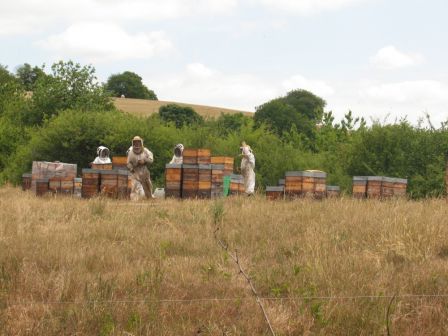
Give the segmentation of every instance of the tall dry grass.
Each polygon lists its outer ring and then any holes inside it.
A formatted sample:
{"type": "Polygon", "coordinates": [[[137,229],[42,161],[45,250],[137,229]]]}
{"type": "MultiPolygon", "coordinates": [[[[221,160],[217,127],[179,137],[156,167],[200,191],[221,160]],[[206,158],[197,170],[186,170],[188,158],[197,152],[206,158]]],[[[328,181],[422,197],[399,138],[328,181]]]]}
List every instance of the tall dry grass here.
{"type": "Polygon", "coordinates": [[[386,335],[386,312],[391,301],[388,296],[397,295],[390,305],[390,335],[448,335],[448,297],[402,297],[407,294],[448,294],[448,205],[445,200],[407,201],[359,201],[348,199],[320,201],[269,202],[261,198],[231,198],[221,202],[158,200],[153,202],[137,203],[99,199],[86,201],[67,198],[38,198],[10,187],[2,187],[0,191],[0,335],[270,335],[263,315],[235,264],[214,239],[215,225],[220,224],[219,236],[229,247],[229,252],[237,249],[240,262],[262,297],[278,298],[263,301],[275,332],[280,335],[386,335]]]}

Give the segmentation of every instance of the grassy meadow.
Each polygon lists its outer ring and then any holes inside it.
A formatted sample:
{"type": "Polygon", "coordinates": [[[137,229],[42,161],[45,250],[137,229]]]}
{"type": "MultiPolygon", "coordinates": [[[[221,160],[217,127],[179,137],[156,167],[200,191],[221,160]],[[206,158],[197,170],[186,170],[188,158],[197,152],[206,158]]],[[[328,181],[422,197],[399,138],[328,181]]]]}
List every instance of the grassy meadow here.
{"type": "Polygon", "coordinates": [[[30,193],[8,186],[0,188],[0,335],[270,335],[265,319],[237,265],[213,237],[217,226],[217,235],[233,254],[237,249],[240,264],[253,281],[276,335],[448,335],[448,297],[432,296],[448,294],[448,203],[441,199],[414,201],[362,201],[345,198],[329,200],[267,201],[261,196],[252,198],[234,197],[219,201],[192,201],[158,200],[136,203],[104,199],[82,200],[60,197],[37,198],[30,193]]]}
{"type": "Polygon", "coordinates": [[[205,118],[209,117],[213,118],[218,117],[223,113],[228,114],[242,113],[248,116],[253,116],[253,113],[250,112],[224,108],[193,104],[175,102],[150,100],[126,98],[113,98],[114,106],[119,110],[143,117],[146,117],[152,114],[159,112],[159,107],[170,104],[176,104],[185,107],[190,107],[194,109],[198,114],[205,118]]]}

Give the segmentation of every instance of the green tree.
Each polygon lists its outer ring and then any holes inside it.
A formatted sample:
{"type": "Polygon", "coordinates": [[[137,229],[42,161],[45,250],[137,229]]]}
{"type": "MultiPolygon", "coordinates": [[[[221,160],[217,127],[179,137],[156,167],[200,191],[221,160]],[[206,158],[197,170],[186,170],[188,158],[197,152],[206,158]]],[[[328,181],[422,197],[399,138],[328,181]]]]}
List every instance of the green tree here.
{"type": "Polygon", "coordinates": [[[105,87],[107,91],[111,92],[113,96],[117,97],[121,97],[123,95],[127,98],[133,98],[153,100],[157,100],[157,97],[154,91],[148,89],[142,82],[142,78],[138,75],[134,73],[129,71],[125,71],[124,73],[111,75],[108,79],[105,87]]]}
{"type": "Polygon", "coordinates": [[[316,126],[322,119],[326,102],[321,98],[306,90],[294,90],[289,92],[286,96],[274,99],[256,108],[256,112],[254,117],[255,121],[258,125],[264,123],[268,125],[273,131],[279,135],[289,131],[294,124],[298,132],[305,134],[308,139],[313,139],[316,126]]]}
{"type": "Polygon", "coordinates": [[[27,123],[32,124],[41,124],[46,119],[58,114],[61,110],[74,109],[83,111],[102,110],[108,110],[113,109],[113,104],[101,85],[99,84],[95,75],[95,69],[91,66],[82,66],[78,63],[70,61],[66,62],[60,61],[52,65],[52,74],[47,76],[39,77],[35,84],[35,88],[32,97],[32,109],[28,117],[27,123]]]}
{"type": "Polygon", "coordinates": [[[44,67],[40,68],[36,66],[31,68],[31,64],[25,63],[17,68],[16,71],[16,76],[23,86],[25,91],[33,91],[35,87],[36,83],[38,79],[46,76],[45,72],[43,70],[44,67]]]}
{"type": "Polygon", "coordinates": [[[246,116],[242,113],[228,114],[230,113],[222,113],[216,120],[217,131],[221,135],[226,135],[232,132],[239,132],[243,126],[246,126],[253,123],[252,118],[246,116]]]}
{"type": "Polygon", "coordinates": [[[178,129],[186,125],[190,125],[199,124],[203,123],[204,119],[192,108],[188,106],[182,106],[175,104],[170,104],[159,107],[159,115],[162,120],[166,122],[173,122],[178,129]]]}

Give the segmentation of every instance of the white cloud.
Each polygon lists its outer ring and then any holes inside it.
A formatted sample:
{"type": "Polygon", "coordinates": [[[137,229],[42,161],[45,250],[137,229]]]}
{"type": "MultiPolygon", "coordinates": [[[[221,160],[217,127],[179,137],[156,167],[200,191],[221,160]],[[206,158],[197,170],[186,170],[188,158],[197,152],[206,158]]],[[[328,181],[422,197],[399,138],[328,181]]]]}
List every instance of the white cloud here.
{"type": "Polygon", "coordinates": [[[238,6],[238,0],[131,0],[127,1],[109,0],[22,0],[14,0],[2,4],[0,15],[0,35],[6,35],[32,33],[44,30],[55,23],[72,24],[78,21],[92,21],[97,20],[113,22],[123,22],[139,20],[143,22],[164,20],[199,15],[205,15],[227,13],[238,6]]]}
{"type": "Polygon", "coordinates": [[[335,91],[329,84],[324,81],[318,80],[314,80],[308,79],[300,75],[295,75],[284,81],[283,80],[282,87],[287,91],[298,89],[302,89],[310,91],[315,94],[322,97],[327,97],[333,95],[335,91]]]}
{"type": "Polygon", "coordinates": [[[415,53],[406,53],[399,50],[394,46],[387,46],[380,49],[371,59],[371,63],[375,66],[382,69],[392,69],[408,67],[413,66],[419,64],[423,62],[423,56],[419,54],[415,53]]]}
{"type": "Polygon", "coordinates": [[[282,10],[289,12],[293,12],[304,15],[314,14],[318,12],[329,10],[336,10],[345,7],[368,1],[369,0],[259,0],[262,4],[270,8],[282,10]]]}
{"type": "Polygon", "coordinates": [[[130,34],[117,25],[109,23],[103,23],[81,22],[71,26],[61,34],[51,36],[37,43],[40,46],[56,53],[61,57],[79,56],[91,62],[101,62],[128,59],[142,59],[170,51],[174,47],[164,32],[154,32],[130,34]]]}

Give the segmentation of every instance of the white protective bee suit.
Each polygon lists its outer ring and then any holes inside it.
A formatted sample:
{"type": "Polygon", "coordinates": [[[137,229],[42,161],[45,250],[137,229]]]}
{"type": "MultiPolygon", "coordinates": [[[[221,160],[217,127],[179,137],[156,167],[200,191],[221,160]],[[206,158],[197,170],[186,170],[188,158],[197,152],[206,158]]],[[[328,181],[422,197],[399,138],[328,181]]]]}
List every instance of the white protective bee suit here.
{"type": "Polygon", "coordinates": [[[174,149],[174,154],[171,161],[170,160],[169,164],[182,164],[183,162],[183,152],[184,148],[183,144],[177,144],[174,149]]]}
{"type": "Polygon", "coordinates": [[[143,146],[143,140],[137,136],[132,139],[132,145],[127,155],[127,166],[132,175],[131,176],[132,182],[131,199],[136,200],[142,197],[150,198],[154,198],[153,193],[153,188],[147,164],[153,163],[153,153],[143,146]]]}
{"type": "Polygon", "coordinates": [[[241,147],[242,154],[241,169],[241,173],[244,179],[244,183],[245,193],[248,195],[253,195],[255,187],[255,174],[254,170],[255,166],[255,157],[250,147],[251,146],[246,145],[241,147]]]}
{"type": "Polygon", "coordinates": [[[97,156],[93,162],[93,164],[107,164],[111,163],[111,160],[109,156],[110,152],[108,148],[104,146],[99,146],[97,149],[97,156]]]}

